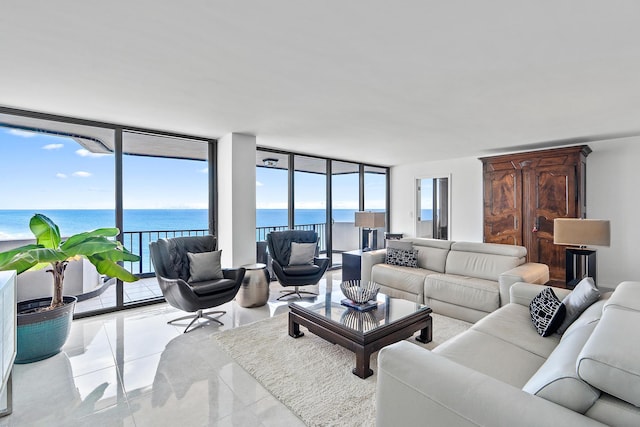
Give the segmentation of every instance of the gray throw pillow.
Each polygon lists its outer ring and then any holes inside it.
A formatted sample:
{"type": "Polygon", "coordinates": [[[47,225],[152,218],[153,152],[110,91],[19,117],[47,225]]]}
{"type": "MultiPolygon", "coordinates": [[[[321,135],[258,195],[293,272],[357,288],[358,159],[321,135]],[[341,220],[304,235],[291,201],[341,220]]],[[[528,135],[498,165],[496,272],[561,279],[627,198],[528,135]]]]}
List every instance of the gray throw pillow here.
{"type": "Polygon", "coordinates": [[[219,279],[224,278],[221,266],[221,250],[216,251],[197,253],[187,253],[189,261],[189,267],[190,275],[189,282],[195,282],[219,279]]]}
{"type": "Polygon", "coordinates": [[[291,248],[291,252],[289,260],[289,265],[296,265],[313,264],[316,251],[317,243],[302,243],[292,242],[291,248]]]}
{"type": "Polygon", "coordinates": [[[563,334],[566,330],[587,308],[598,300],[600,296],[600,292],[596,286],[594,281],[591,277],[586,277],[579,282],[571,293],[566,296],[562,302],[566,308],[566,315],[564,320],[557,331],[559,334],[563,334]]]}
{"type": "Polygon", "coordinates": [[[388,240],[387,243],[387,248],[397,249],[402,250],[406,250],[410,251],[413,250],[413,245],[411,242],[407,241],[392,240],[388,240]]]}

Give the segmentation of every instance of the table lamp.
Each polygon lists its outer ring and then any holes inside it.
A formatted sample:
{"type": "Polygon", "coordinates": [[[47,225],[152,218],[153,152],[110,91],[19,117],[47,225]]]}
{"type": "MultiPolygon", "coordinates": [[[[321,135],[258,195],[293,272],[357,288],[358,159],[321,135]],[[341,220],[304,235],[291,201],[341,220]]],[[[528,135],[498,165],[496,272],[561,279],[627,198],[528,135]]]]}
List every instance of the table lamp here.
{"type": "Polygon", "coordinates": [[[587,277],[591,277],[596,283],[596,250],[587,248],[588,245],[609,247],[610,243],[610,222],[606,220],[567,218],[556,218],[554,221],[554,244],[567,245],[571,245],[574,247],[567,247],[565,251],[566,257],[566,284],[568,289],[573,289],[582,278],[587,277]]]}
{"type": "Polygon", "coordinates": [[[362,251],[369,251],[373,248],[377,248],[377,228],[384,227],[385,225],[385,212],[379,212],[359,211],[355,213],[355,227],[362,227],[362,251]]]}

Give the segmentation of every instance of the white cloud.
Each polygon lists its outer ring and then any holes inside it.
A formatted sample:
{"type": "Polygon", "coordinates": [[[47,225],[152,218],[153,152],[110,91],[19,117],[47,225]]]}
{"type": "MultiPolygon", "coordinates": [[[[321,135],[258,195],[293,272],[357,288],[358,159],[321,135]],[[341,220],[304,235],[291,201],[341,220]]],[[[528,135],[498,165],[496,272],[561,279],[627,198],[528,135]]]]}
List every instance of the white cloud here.
{"type": "Polygon", "coordinates": [[[48,144],[44,146],[43,145],[42,149],[47,150],[54,150],[59,149],[64,147],[64,144],[48,144]]]}
{"type": "Polygon", "coordinates": [[[106,156],[110,155],[107,153],[95,153],[90,151],[86,149],[78,149],[77,151],[76,149],[76,154],[82,157],[87,157],[96,158],[106,156]]]}
{"type": "Polygon", "coordinates": [[[10,129],[6,132],[12,135],[26,138],[30,138],[36,136],[36,133],[28,131],[17,129],[10,129]]]}
{"type": "Polygon", "coordinates": [[[197,172],[201,173],[206,174],[208,173],[208,168],[202,168],[204,169],[201,169],[197,172]]]}
{"type": "Polygon", "coordinates": [[[256,181],[256,186],[259,187],[263,186],[264,184],[262,182],[258,181],[256,181]]]}
{"type": "Polygon", "coordinates": [[[57,173],[56,176],[58,178],[63,179],[67,178],[67,175],[63,173],[57,173]]]}
{"type": "Polygon", "coordinates": [[[77,171],[73,173],[72,172],[72,176],[76,177],[80,177],[84,178],[89,177],[92,175],[90,172],[82,171],[77,171]]]}

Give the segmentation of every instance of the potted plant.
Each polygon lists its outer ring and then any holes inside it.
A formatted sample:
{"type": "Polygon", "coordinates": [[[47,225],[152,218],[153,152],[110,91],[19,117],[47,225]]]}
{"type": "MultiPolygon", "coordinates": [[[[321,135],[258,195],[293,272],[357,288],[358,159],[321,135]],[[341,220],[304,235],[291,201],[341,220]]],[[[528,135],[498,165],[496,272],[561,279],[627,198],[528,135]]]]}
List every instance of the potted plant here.
{"type": "Polygon", "coordinates": [[[68,337],[77,297],[63,295],[64,274],[69,261],[84,258],[90,261],[100,274],[130,282],[139,279],[117,263],[121,261],[139,261],[140,257],[133,254],[123,247],[121,243],[113,239],[120,231],[116,228],[103,228],[74,235],[63,241],[58,227],[51,219],[41,214],[35,214],[30,220],[29,226],[36,239],[36,243],[23,246],[0,253],[0,270],[16,270],[18,274],[31,270],[46,268],[53,276],[53,297],[18,302],[18,311],[17,350],[16,363],[29,363],[50,357],[58,353],[68,337]]]}

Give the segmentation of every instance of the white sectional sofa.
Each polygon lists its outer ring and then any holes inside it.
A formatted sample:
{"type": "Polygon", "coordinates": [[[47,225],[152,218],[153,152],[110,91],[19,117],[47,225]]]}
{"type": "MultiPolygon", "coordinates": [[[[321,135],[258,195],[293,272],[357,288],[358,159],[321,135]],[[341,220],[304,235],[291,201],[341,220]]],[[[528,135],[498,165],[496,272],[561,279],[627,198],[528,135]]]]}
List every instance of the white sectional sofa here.
{"type": "MultiPolygon", "coordinates": [[[[544,286],[516,282],[510,289],[511,302],[481,320],[468,330],[430,351],[405,341],[381,349],[378,360],[376,404],[377,408],[377,426],[414,426],[421,425],[444,426],[640,426],[640,282],[623,282],[611,293],[603,295],[574,321],[561,337],[557,334],[544,338],[537,334],[530,317],[528,303],[544,286]]],[[[570,291],[554,289],[560,300],[570,291]]]]}
{"type": "Polygon", "coordinates": [[[471,242],[459,242],[422,238],[404,238],[401,242],[410,242],[418,252],[417,261],[418,268],[385,264],[386,249],[362,253],[361,276],[362,280],[371,280],[381,285],[381,292],[392,296],[426,304],[437,313],[471,322],[475,322],[490,313],[509,302],[509,286],[518,281],[541,284],[548,282],[549,278],[548,266],[537,263],[525,263],[526,248],[518,246],[471,242]]]}

